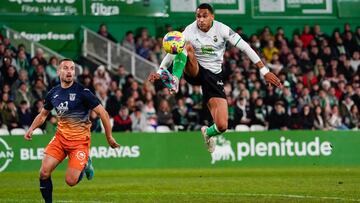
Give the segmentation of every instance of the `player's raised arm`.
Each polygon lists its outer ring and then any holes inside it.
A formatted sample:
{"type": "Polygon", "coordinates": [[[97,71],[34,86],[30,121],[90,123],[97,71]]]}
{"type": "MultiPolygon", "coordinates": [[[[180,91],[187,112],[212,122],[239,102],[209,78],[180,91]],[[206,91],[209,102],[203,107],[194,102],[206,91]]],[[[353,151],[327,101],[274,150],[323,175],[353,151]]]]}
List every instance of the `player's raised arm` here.
{"type": "Polygon", "coordinates": [[[42,108],[42,109],[38,115],[35,118],[30,127],[25,134],[24,137],[27,140],[31,140],[32,138],[32,136],[33,130],[42,125],[45,121],[49,113],[49,111],[44,108],[42,108]]]}
{"type": "Polygon", "coordinates": [[[102,105],[99,104],[98,106],[93,109],[99,116],[103,124],[104,125],[106,138],[109,144],[112,148],[116,148],[120,146],[113,137],[112,134],[110,122],[109,116],[107,112],[102,105]]]}
{"type": "Polygon", "coordinates": [[[281,87],[280,79],[271,72],[269,70],[262,62],[260,58],[247,42],[246,42],[236,33],[235,33],[231,30],[230,29],[230,34],[229,41],[230,43],[238,48],[248,56],[252,62],[256,65],[260,72],[263,77],[264,75],[265,80],[267,83],[275,85],[277,87],[281,87]]]}

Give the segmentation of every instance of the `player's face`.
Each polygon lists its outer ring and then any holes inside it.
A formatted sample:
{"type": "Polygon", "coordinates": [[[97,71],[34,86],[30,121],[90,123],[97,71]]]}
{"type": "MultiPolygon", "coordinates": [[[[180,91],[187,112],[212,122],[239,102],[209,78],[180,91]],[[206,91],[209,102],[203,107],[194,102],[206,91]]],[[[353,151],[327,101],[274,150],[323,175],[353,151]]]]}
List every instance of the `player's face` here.
{"type": "Polygon", "coordinates": [[[196,14],[196,19],[198,28],[204,32],[206,32],[211,28],[213,20],[214,20],[214,15],[207,9],[197,9],[196,14]]]}
{"type": "Polygon", "coordinates": [[[63,61],[60,65],[59,63],[58,73],[61,82],[69,83],[73,82],[75,75],[75,64],[71,61],[63,61]]]}

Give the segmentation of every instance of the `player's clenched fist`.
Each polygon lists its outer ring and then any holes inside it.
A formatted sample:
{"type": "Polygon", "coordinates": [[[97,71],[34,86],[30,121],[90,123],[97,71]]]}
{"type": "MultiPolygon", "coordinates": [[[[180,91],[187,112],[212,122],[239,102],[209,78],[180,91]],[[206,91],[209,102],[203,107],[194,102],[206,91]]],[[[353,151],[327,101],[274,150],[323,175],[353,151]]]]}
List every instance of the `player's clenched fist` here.
{"type": "Polygon", "coordinates": [[[24,137],[25,139],[30,141],[31,139],[32,141],[32,135],[33,131],[29,129],[25,134],[24,137]]]}

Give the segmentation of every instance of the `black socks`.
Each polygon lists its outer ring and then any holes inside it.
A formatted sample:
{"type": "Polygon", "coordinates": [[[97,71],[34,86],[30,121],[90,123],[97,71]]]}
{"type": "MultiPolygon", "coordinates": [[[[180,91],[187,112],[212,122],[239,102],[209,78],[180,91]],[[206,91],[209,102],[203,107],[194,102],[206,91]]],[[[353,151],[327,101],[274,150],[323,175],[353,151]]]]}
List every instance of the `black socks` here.
{"type": "Polygon", "coordinates": [[[52,194],[53,188],[51,178],[50,176],[49,178],[44,180],[40,179],[40,189],[42,196],[45,201],[45,203],[52,203],[52,194]]]}

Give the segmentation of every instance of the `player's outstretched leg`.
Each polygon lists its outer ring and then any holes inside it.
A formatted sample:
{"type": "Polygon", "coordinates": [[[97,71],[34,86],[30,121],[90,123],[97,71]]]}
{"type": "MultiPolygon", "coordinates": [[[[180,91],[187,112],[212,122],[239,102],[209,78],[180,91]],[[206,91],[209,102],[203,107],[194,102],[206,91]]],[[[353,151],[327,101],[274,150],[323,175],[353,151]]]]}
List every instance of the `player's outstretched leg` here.
{"type": "Polygon", "coordinates": [[[160,69],[160,78],[164,85],[169,89],[171,93],[176,93],[178,90],[178,86],[179,82],[178,78],[170,73],[167,69],[161,68],[160,69]]]}
{"type": "Polygon", "coordinates": [[[222,98],[214,97],[208,101],[208,107],[214,121],[214,124],[209,127],[205,126],[201,128],[202,134],[206,144],[209,152],[212,153],[215,149],[215,140],[212,138],[223,133],[227,130],[228,124],[228,110],[227,103],[226,99],[222,98]]]}
{"type": "Polygon", "coordinates": [[[197,76],[199,72],[199,68],[198,63],[196,58],[195,53],[193,46],[189,43],[187,43],[185,47],[187,55],[187,60],[184,71],[187,75],[191,77],[195,77],[197,76]]]}
{"type": "Polygon", "coordinates": [[[179,79],[180,79],[183,73],[183,71],[186,65],[187,61],[187,50],[185,49],[180,53],[176,55],[173,64],[173,75],[179,79]]]}
{"type": "Polygon", "coordinates": [[[170,91],[172,93],[177,93],[179,84],[179,80],[181,77],[183,73],[183,71],[186,65],[187,59],[187,53],[185,49],[184,50],[184,51],[176,55],[173,62],[173,72],[172,74],[167,70],[163,68],[161,68],[160,73],[160,78],[165,85],[170,91]]]}

